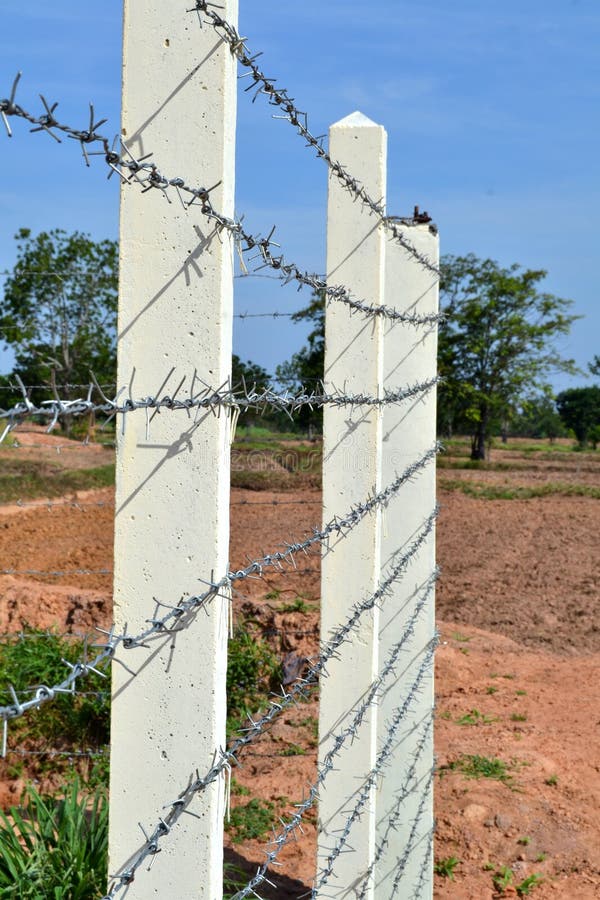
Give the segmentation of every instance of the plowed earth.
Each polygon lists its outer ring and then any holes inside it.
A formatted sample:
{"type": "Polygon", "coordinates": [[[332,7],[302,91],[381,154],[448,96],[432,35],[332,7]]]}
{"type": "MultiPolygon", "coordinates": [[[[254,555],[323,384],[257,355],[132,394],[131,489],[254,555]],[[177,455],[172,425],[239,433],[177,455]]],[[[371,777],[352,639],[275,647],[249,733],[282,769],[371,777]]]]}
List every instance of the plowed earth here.
{"type": "MultiPolygon", "coordinates": [[[[511,867],[515,886],[535,872],[544,877],[530,892],[536,898],[600,898],[600,704],[597,687],[600,664],[600,578],[598,568],[600,501],[592,496],[569,496],[566,484],[600,488],[599,454],[521,452],[495,450],[493,458],[510,468],[440,471],[440,484],[463,481],[496,487],[562,485],[565,490],[530,499],[491,500],[465,495],[457,484],[439,492],[438,558],[443,570],[437,600],[441,644],[437,654],[437,692],[436,860],[457,857],[453,880],[436,875],[435,897],[480,900],[512,893],[496,894],[492,877],[501,866],[511,867]],[[508,780],[470,779],[451,766],[466,755],[499,759],[507,765],[508,780]]],[[[16,632],[25,625],[81,631],[110,623],[111,615],[111,570],[113,501],[111,489],[64,498],[68,503],[32,507],[0,506],[0,568],[11,572],[0,576],[0,632],[16,632]]],[[[253,618],[288,667],[315,653],[318,643],[319,559],[315,556],[300,561],[300,571],[247,582],[234,601],[235,614],[253,618]],[[301,609],[290,608],[300,595],[301,609]]],[[[294,708],[242,756],[242,765],[235,773],[237,789],[272,802],[278,815],[289,813],[316,771],[315,701],[294,708]]],[[[279,491],[232,490],[231,562],[234,567],[289,537],[302,535],[320,520],[319,490],[292,481],[279,491]]],[[[283,851],[274,897],[299,897],[309,886],[314,869],[315,815],[310,813],[303,834],[283,851]]],[[[62,438],[22,436],[22,451],[30,459],[58,459],[70,468],[100,465],[108,451],[77,447],[62,438]]],[[[228,837],[228,858],[253,873],[263,858],[264,839],[233,845],[228,837]]],[[[22,782],[12,783],[6,763],[0,770],[3,804],[13,803],[22,782]]],[[[234,794],[233,804],[247,800],[234,794]]]]}

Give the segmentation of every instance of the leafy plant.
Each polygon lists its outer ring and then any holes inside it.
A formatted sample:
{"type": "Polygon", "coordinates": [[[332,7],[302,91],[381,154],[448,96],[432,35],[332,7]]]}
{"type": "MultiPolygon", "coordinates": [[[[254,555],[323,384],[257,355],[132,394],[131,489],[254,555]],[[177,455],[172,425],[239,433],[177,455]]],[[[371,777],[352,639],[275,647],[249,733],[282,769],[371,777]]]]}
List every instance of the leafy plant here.
{"type": "Polygon", "coordinates": [[[503,891],[512,884],[514,876],[513,870],[506,866],[500,866],[492,878],[495,889],[499,891],[503,891]]]}
{"type": "Polygon", "coordinates": [[[532,891],[543,879],[542,875],[538,873],[533,873],[533,874],[525,878],[520,884],[516,885],[516,889],[518,896],[528,896],[532,891]]]}
{"type": "Polygon", "coordinates": [[[511,721],[516,722],[523,722],[527,721],[527,715],[525,714],[517,713],[513,713],[511,716],[511,721]]]}
{"type": "Polygon", "coordinates": [[[528,846],[531,842],[531,838],[528,836],[523,836],[517,839],[517,844],[524,846],[528,846]]]}
{"type": "Polygon", "coordinates": [[[225,860],[223,872],[223,900],[229,900],[237,894],[241,888],[245,886],[248,880],[247,875],[242,868],[225,860]]]}
{"type": "Polygon", "coordinates": [[[460,861],[457,857],[452,856],[443,859],[437,860],[434,865],[435,874],[440,876],[449,878],[450,880],[454,880],[454,870],[460,861]]]}
{"type": "Polygon", "coordinates": [[[81,792],[81,784],[75,777],[66,788],[63,798],[43,797],[32,787],[28,787],[21,807],[12,807],[7,814],[0,811],[0,897],[24,900],[40,900],[45,897],[54,900],[94,900],[103,893],[106,881],[108,838],[108,803],[105,791],[98,789],[91,799],[81,792]]]}
{"type": "Polygon", "coordinates": [[[264,801],[254,798],[247,803],[236,807],[232,809],[229,821],[226,825],[226,830],[232,833],[232,842],[236,844],[244,841],[262,837],[271,827],[275,821],[274,804],[268,801],[264,801]]]}
{"type": "Polygon", "coordinates": [[[558,783],[558,775],[554,774],[545,779],[545,784],[549,786],[556,786],[558,783]]]}

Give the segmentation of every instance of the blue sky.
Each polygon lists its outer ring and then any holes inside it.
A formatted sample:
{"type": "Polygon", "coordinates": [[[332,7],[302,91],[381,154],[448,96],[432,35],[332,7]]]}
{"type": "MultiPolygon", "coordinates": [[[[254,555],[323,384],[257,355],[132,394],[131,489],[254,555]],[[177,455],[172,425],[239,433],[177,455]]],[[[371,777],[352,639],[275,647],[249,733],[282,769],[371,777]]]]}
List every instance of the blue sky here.
{"type": "MultiPolygon", "coordinates": [[[[388,212],[408,215],[415,204],[429,211],[440,228],[442,253],[467,253],[549,270],[544,289],[574,300],[573,312],[583,317],[561,343],[562,352],[583,367],[600,349],[600,312],[596,284],[598,228],[594,212],[599,200],[600,7],[597,0],[453,0],[430,0],[425,5],[401,0],[373,0],[367,5],[338,0],[282,4],[280,0],[240,0],[240,28],[252,50],[263,50],[262,65],[307,110],[312,133],[325,133],[331,123],[358,109],[388,129],[388,212]]],[[[109,123],[101,130],[113,135],[119,128],[121,3],[83,4],[68,0],[1,1],[2,51],[0,58],[0,96],[7,96],[16,70],[24,71],[18,102],[27,109],[39,110],[38,92],[58,101],[61,120],[76,124],[85,122],[89,100],[109,123]]],[[[274,223],[287,255],[307,269],[324,272],[327,171],[285,122],[272,120],[272,109],[262,100],[241,93],[238,110],[236,208],[254,230],[267,231],[274,223]]],[[[14,122],[12,141],[0,133],[0,269],[10,268],[15,258],[14,232],[23,225],[36,231],[56,227],[90,232],[95,238],[118,236],[118,179],[107,181],[103,164],[85,169],[75,142],[58,145],[45,135],[30,135],[23,122],[14,122]]],[[[283,319],[237,319],[233,350],[271,370],[301,346],[306,330],[283,319]]],[[[237,312],[292,311],[308,301],[309,296],[264,278],[236,279],[237,312]]],[[[555,379],[557,389],[576,382],[562,376],[555,379]]],[[[169,0],[169,8],[187,8],[186,0],[169,0]]],[[[9,364],[10,356],[0,354],[0,370],[9,364]]]]}

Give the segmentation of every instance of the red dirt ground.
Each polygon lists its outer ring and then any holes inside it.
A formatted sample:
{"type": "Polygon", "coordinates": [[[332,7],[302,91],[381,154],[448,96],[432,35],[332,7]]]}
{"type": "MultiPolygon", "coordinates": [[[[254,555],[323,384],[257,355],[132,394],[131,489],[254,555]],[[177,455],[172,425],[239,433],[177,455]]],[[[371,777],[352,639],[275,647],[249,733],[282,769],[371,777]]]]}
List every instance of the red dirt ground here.
{"type": "MultiPolygon", "coordinates": [[[[437,655],[437,694],[436,859],[459,857],[452,881],[436,876],[435,896],[441,900],[485,900],[494,897],[491,866],[511,866],[517,883],[535,871],[545,878],[531,893],[535,898],[600,898],[600,702],[595,688],[600,660],[598,549],[600,502],[593,498],[553,495],[531,500],[483,500],[441,490],[437,553],[443,572],[438,591],[438,616],[442,642],[437,655]],[[511,766],[512,783],[470,779],[443,767],[463,754],[499,757],[511,766]],[[460,724],[456,721],[469,712],[476,724],[460,724]]],[[[110,574],[44,576],[27,572],[110,569],[112,558],[112,492],[104,489],[77,498],[85,506],[0,507],[0,568],[15,571],[0,577],[0,632],[17,632],[24,624],[78,631],[110,623],[110,574]]],[[[317,711],[316,701],[293,710],[245,754],[234,778],[285,814],[313,776],[316,752],[312,719],[317,711]],[[302,755],[287,755],[295,744],[303,748],[302,755]]],[[[279,655],[313,655],[317,646],[319,575],[318,556],[300,563],[308,571],[247,582],[235,601],[236,613],[251,614],[268,633],[279,655]],[[300,594],[306,601],[305,611],[286,612],[284,607],[300,594]]],[[[233,493],[231,559],[233,566],[290,536],[301,535],[319,520],[319,491],[306,489],[282,494],[235,489],[233,493]],[[301,504],[272,504],[283,499],[309,501],[301,504]]],[[[515,464],[524,467],[515,479],[507,471],[440,472],[440,478],[472,477],[474,481],[529,484],[544,480],[600,485],[600,463],[592,455],[570,456],[557,474],[548,463],[515,457],[515,464]]],[[[282,854],[277,897],[297,897],[307,889],[314,867],[315,817],[310,815],[303,835],[282,854]]],[[[264,858],[262,841],[253,841],[230,850],[230,858],[254,868],[264,858]]],[[[57,456],[69,466],[99,464],[87,454],[108,452],[81,448],[57,456]]],[[[29,455],[53,453],[52,440],[66,447],[65,439],[47,438],[50,450],[30,448],[29,455]]],[[[14,787],[5,782],[2,798],[14,800],[14,787]]]]}

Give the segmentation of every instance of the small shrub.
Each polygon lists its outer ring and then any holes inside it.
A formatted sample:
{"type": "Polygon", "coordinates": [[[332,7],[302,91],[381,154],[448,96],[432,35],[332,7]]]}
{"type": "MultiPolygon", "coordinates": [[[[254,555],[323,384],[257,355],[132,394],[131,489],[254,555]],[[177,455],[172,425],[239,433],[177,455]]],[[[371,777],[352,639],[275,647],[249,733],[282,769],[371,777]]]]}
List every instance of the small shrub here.
{"type": "Polygon", "coordinates": [[[306,755],[306,750],[299,745],[295,744],[291,744],[281,752],[281,756],[287,757],[303,755],[306,755]]]}

